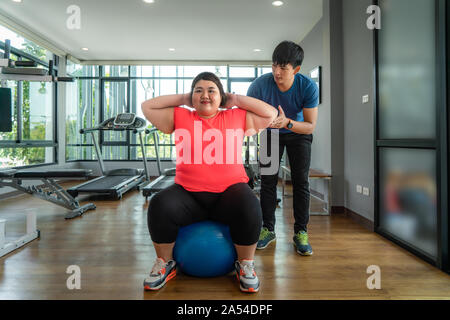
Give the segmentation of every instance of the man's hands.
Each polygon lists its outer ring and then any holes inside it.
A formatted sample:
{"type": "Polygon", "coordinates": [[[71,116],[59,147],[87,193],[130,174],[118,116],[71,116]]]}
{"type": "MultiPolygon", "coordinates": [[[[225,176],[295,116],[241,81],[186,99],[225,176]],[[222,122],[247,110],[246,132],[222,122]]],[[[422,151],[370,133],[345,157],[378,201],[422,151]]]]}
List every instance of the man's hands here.
{"type": "Polygon", "coordinates": [[[285,114],[281,106],[278,107],[279,111],[279,114],[277,118],[269,125],[269,127],[274,128],[278,128],[278,129],[286,127],[290,120],[291,119],[286,118],[285,114]]]}

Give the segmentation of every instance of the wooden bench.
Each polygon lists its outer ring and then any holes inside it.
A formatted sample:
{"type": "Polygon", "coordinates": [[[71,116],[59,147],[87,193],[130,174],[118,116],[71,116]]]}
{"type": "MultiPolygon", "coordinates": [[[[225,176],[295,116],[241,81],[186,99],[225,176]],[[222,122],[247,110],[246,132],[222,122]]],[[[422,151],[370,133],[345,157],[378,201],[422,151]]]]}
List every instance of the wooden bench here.
{"type": "MultiPolygon", "coordinates": [[[[326,200],[320,198],[312,194],[310,195],[315,198],[322,203],[326,204],[326,207],[323,212],[310,212],[311,215],[330,215],[331,209],[331,181],[332,175],[315,169],[309,169],[309,179],[323,179],[327,181],[327,189],[328,193],[326,199],[326,200]]],[[[285,166],[281,166],[282,178],[282,196],[285,197],[285,191],[286,179],[287,175],[291,176],[291,171],[289,167],[285,166]]]]}

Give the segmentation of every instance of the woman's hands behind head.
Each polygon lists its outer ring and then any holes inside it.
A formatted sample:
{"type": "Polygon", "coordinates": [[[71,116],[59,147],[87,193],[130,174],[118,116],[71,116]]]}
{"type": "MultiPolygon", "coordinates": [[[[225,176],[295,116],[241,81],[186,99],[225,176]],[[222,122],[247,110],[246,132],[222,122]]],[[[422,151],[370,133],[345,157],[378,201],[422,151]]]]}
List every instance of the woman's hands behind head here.
{"type": "Polygon", "coordinates": [[[185,93],[180,95],[182,95],[182,101],[183,101],[182,105],[184,105],[188,107],[193,108],[191,96],[191,93],[185,93]]]}
{"type": "Polygon", "coordinates": [[[239,106],[238,100],[238,95],[230,93],[226,93],[227,100],[225,104],[226,105],[221,106],[221,108],[228,109],[230,109],[235,106],[239,106]]]}

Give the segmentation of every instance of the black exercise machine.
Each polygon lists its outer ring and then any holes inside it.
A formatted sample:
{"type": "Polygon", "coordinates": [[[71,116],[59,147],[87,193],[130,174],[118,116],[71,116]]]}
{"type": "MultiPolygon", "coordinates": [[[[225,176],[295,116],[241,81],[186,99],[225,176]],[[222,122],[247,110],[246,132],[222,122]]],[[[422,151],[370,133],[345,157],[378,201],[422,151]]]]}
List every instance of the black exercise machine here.
{"type": "Polygon", "coordinates": [[[96,127],[83,129],[80,130],[80,134],[91,133],[95,149],[102,174],[102,176],[77,186],[67,189],[68,193],[75,197],[80,193],[88,193],[106,195],[117,199],[121,199],[123,194],[132,189],[140,187],[149,180],[146,162],[145,150],[142,133],[150,132],[145,129],[146,125],[146,121],[132,113],[122,113],[104,121],[96,127]],[[143,156],[144,170],[127,168],[111,170],[107,171],[105,168],[100,148],[94,133],[96,131],[109,131],[107,130],[120,131],[128,130],[139,134],[140,144],[143,156]]]}
{"type": "Polygon", "coordinates": [[[244,164],[244,168],[249,179],[248,185],[253,189],[255,194],[258,195],[260,194],[261,180],[259,164],[258,141],[259,139],[258,135],[257,135],[251,137],[247,135],[246,143],[245,160],[244,164]],[[256,152],[254,160],[250,159],[250,149],[252,145],[256,147],[256,152]],[[255,136],[255,140],[252,144],[251,138],[255,136]]]}
{"type": "Polygon", "coordinates": [[[176,168],[165,169],[163,173],[161,167],[161,162],[159,154],[159,137],[157,132],[158,130],[157,128],[153,128],[148,131],[152,134],[154,142],[157,165],[159,176],[158,178],[151,182],[143,188],[142,187],[143,195],[147,200],[151,195],[160,191],[174,184],[176,168]]]}
{"type": "MultiPolygon", "coordinates": [[[[56,178],[61,179],[73,179],[88,178],[91,174],[91,170],[72,169],[50,170],[27,170],[5,169],[0,171],[0,187],[10,187],[64,207],[71,211],[64,216],[67,220],[81,215],[88,210],[95,209],[95,205],[90,203],[82,206],[55,181],[56,178]],[[22,183],[23,180],[32,180],[41,181],[44,185],[34,185],[25,187],[22,183]]],[[[35,62],[23,61],[13,61],[9,59],[10,46],[8,39],[5,44],[5,58],[0,60],[0,65],[2,73],[6,73],[10,71],[21,77],[32,75],[37,75],[40,71],[32,71],[24,76],[23,72],[28,72],[21,69],[33,70],[39,68],[30,68],[35,62]],[[25,67],[14,71],[8,69],[13,69],[18,66],[25,67]]],[[[12,96],[10,88],[0,88],[0,105],[3,113],[0,122],[0,132],[10,132],[12,129],[11,108],[12,96]]],[[[51,78],[40,79],[42,78],[30,79],[30,81],[56,81],[52,74],[51,78]]],[[[16,80],[23,80],[25,79],[11,78],[7,77],[7,79],[16,80]]],[[[64,78],[65,81],[70,81],[71,78],[64,78]]],[[[50,63],[50,69],[52,69],[52,64],[50,63]]],[[[5,77],[0,78],[5,80],[5,77]]]]}
{"type": "Polygon", "coordinates": [[[26,170],[7,169],[3,170],[0,170],[0,187],[10,187],[25,193],[30,194],[43,200],[48,201],[66,208],[70,210],[65,216],[66,220],[80,216],[86,211],[97,208],[94,204],[90,203],[80,206],[79,202],[73,198],[70,194],[55,181],[55,179],[86,179],[92,174],[91,170],[75,169],[62,169],[40,170],[26,170]],[[42,181],[42,185],[23,186],[23,181],[42,181]]]}

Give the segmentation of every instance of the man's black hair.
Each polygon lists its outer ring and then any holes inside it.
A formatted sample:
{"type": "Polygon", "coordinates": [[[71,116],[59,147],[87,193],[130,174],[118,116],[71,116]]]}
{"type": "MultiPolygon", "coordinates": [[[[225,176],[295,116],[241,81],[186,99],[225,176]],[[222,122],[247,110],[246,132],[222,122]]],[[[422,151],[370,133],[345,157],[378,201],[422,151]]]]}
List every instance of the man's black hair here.
{"type": "Polygon", "coordinates": [[[274,50],[272,57],[272,62],[277,65],[283,65],[291,64],[294,69],[298,66],[301,66],[304,58],[304,52],[302,48],[297,44],[291,41],[286,40],[277,45],[277,46],[274,50]]]}

